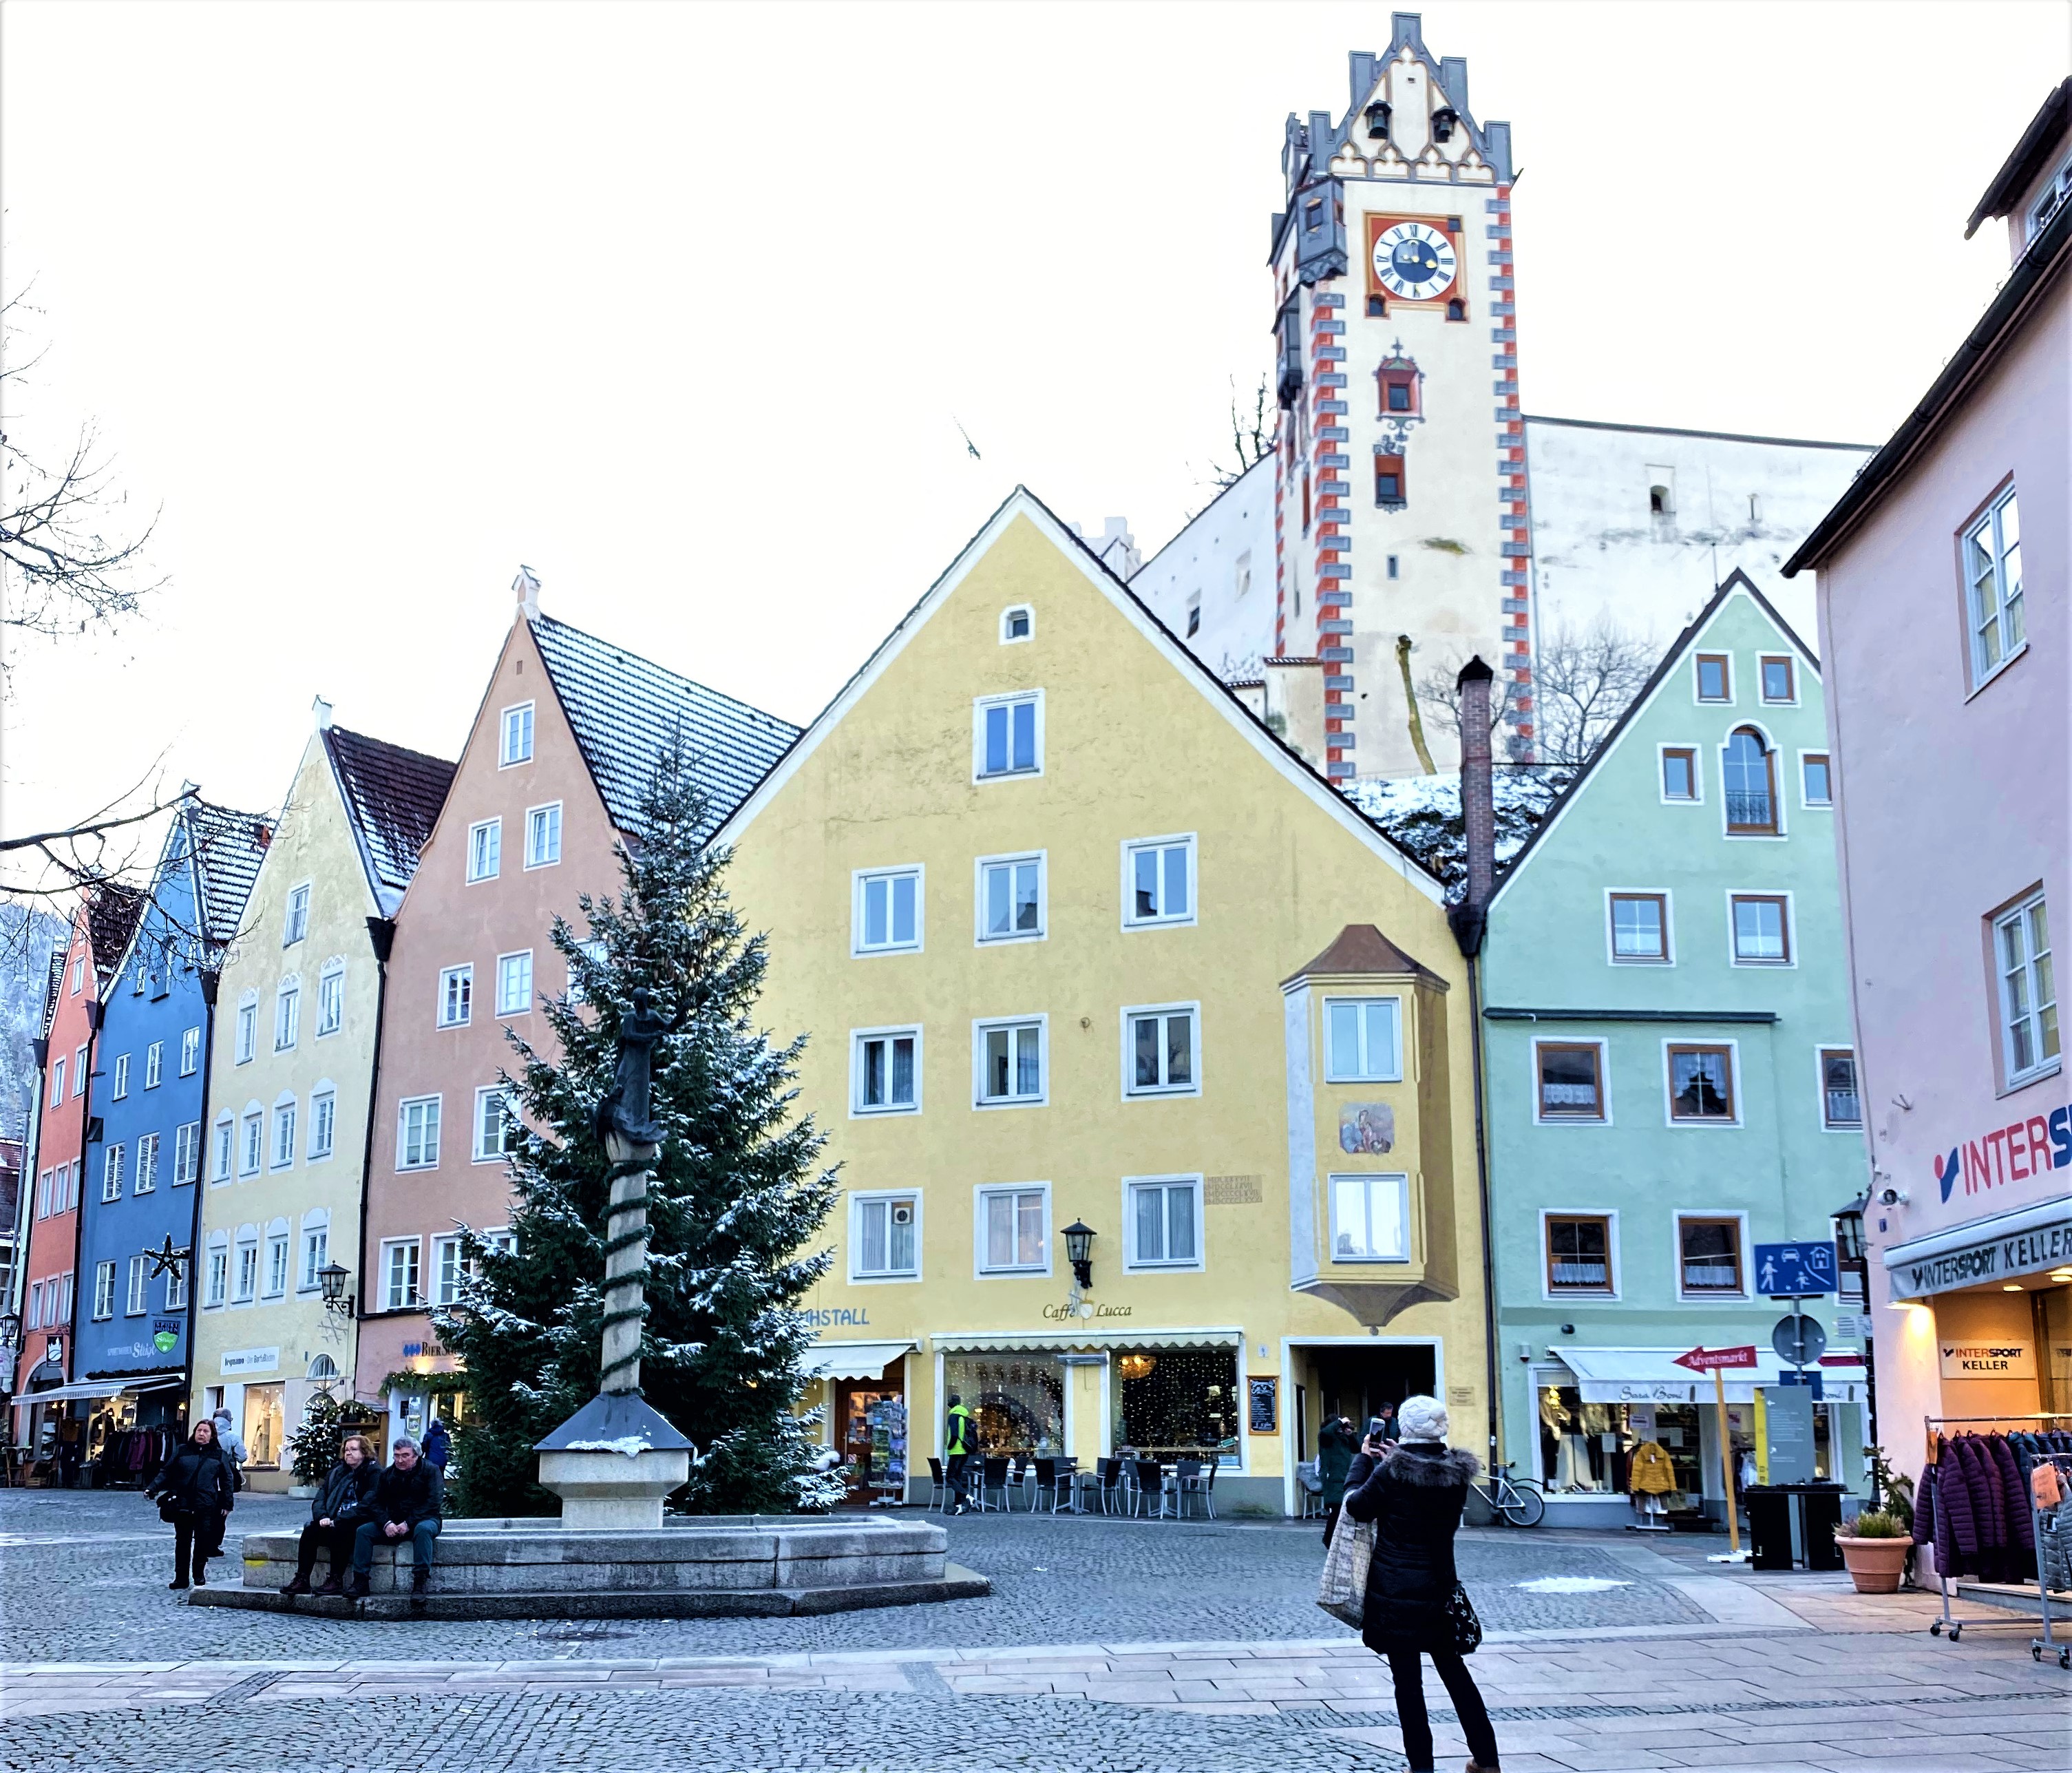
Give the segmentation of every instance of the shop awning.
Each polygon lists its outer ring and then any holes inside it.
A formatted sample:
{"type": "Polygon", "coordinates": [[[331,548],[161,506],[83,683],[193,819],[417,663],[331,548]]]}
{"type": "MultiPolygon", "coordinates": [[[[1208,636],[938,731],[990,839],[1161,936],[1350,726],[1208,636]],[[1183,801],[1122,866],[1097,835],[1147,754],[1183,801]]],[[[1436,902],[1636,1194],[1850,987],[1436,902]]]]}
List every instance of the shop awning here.
{"type": "Polygon", "coordinates": [[[931,1346],[938,1353],[960,1353],[1121,1349],[1242,1348],[1245,1339],[1242,1328],[1088,1327],[1082,1324],[1061,1325],[1045,1329],[1022,1331],[980,1331],[931,1336],[931,1346]]]}
{"type": "MultiPolygon", "coordinates": [[[[1580,1400],[1586,1403],[1712,1403],[1716,1396],[1713,1378],[1675,1365],[1675,1357],[1686,1350],[1567,1347],[1558,1350],[1559,1358],[1575,1376],[1580,1400]]],[[[1782,1384],[1782,1364],[1772,1351],[1762,1349],[1756,1368],[1725,1370],[1726,1395],[1730,1403],[1752,1403],[1756,1387],[1774,1387],[1782,1384]]],[[[1820,1367],[1824,1402],[1863,1401],[1865,1386],[1862,1368],[1820,1367]]]]}
{"type": "Polygon", "coordinates": [[[894,1341],[816,1341],[802,1360],[801,1370],[805,1377],[875,1380],[889,1364],[917,1348],[917,1344],[910,1339],[894,1341]]]}
{"type": "Polygon", "coordinates": [[[13,1401],[17,1407],[79,1400],[101,1400],[129,1392],[142,1392],[182,1386],[184,1382],[179,1375],[152,1375],[132,1377],[106,1379],[71,1384],[36,1392],[18,1394],[13,1401]]]}

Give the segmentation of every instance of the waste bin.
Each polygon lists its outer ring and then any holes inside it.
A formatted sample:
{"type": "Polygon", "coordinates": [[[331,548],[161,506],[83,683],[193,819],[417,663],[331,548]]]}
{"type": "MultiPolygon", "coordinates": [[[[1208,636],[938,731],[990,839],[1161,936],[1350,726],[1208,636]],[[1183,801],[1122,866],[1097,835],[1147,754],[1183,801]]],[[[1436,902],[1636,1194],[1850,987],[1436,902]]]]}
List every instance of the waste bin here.
{"type": "Polygon", "coordinates": [[[1751,1545],[1750,1568],[1758,1570],[1788,1570],[1799,1565],[1813,1571],[1840,1569],[1844,1565],[1834,1538],[1840,1521],[1841,1487],[1831,1482],[1750,1487],[1742,1493],[1749,1516],[1751,1545]]]}
{"type": "Polygon", "coordinates": [[[1742,1492],[1748,1517],[1750,1542],[1750,1568],[1755,1570],[1789,1570],[1794,1567],[1790,1495],[1782,1487],[1750,1486],[1742,1492]]]}
{"type": "Polygon", "coordinates": [[[1834,1570],[1844,1568],[1844,1560],[1834,1540],[1840,1523],[1841,1487],[1839,1484],[1823,1483],[1792,1487],[1801,1512],[1801,1538],[1806,1567],[1810,1570],[1834,1570]]]}

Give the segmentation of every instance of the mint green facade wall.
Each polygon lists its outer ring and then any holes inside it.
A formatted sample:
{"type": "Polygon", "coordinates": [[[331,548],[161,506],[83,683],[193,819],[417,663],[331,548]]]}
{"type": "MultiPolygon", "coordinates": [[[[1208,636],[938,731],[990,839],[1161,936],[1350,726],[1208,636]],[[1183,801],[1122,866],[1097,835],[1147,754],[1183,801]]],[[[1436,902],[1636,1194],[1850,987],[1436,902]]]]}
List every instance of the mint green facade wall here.
{"type": "MultiPolygon", "coordinates": [[[[1831,809],[1807,800],[1804,760],[1827,749],[1816,663],[1738,578],[1680,636],[1672,658],[1588,774],[1510,871],[1493,903],[1484,959],[1487,1126],[1507,1459],[1549,1482],[1550,1520],[1614,1525],[1633,1518],[1618,1491],[1557,1492],[1555,1479],[1582,1475],[1588,1443],[1542,1439],[1541,1388],[1556,1384],[1588,1397],[1582,1375],[1559,1360],[1564,1348],[1608,1374],[1633,1374],[1625,1402],[1673,1404],[1656,1419],[1709,1499],[1722,1492],[1712,1380],[1691,1397],[1648,1380],[1683,1376],[1670,1359],[1692,1347],[1755,1343],[1773,1370],[1770,1330],[1785,1309],[1764,1297],[1749,1271],[1754,1244],[1832,1236],[1832,1214],[1859,1191],[1864,1171],[1860,1128],[1830,1124],[1819,1055],[1853,1047],[1831,809]],[[1675,1042],[1731,1047],[1734,1084],[1732,1124],[1685,1124],[1671,1119],[1667,1047],[1675,1042]],[[1760,734],[1774,755],[1779,835],[1729,834],[1722,747],[1744,726],[1760,734]],[[1609,1291],[1571,1291],[1552,1283],[1545,1223],[1550,1212],[1609,1219],[1609,1291]],[[1601,1118],[1542,1114],[1537,1047],[1544,1042],[1589,1043],[1598,1048],[1601,1118]],[[1678,1241],[1679,1213],[1733,1220],[1741,1244],[1741,1286],[1730,1294],[1688,1294],[1678,1241]],[[1746,965],[1733,955],[1729,899],[1734,893],[1782,896],[1788,904],[1789,961],[1746,965]],[[1667,959],[1651,964],[1613,956],[1612,894],[1662,895],[1667,914],[1667,959]],[[1698,799],[1673,804],[1663,796],[1663,748],[1695,752],[1698,799]],[[1731,702],[1700,701],[1695,674],[1700,654],[1729,658],[1731,702]],[[1790,660],[1792,699],[1765,701],[1761,660],[1790,660]]],[[[1852,1485],[1860,1472],[1862,1409],[1852,1402],[1830,1417],[1840,1477],[1852,1485]]],[[[1587,1481],[1613,1483],[1602,1411],[1566,1419],[1597,1445],[1587,1481]]],[[[1837,1352],[1861,1346],[1838,1335],[1833,1300],[1814,1307],[1837,1352]]],[[[1746,1380],[1730,1411],[1739,1439],[1754,1425],[1746,1380]]],[[[1846,1369],[1830,1372],[1829,1394],[1861,1395],[1846,1369]]]]}

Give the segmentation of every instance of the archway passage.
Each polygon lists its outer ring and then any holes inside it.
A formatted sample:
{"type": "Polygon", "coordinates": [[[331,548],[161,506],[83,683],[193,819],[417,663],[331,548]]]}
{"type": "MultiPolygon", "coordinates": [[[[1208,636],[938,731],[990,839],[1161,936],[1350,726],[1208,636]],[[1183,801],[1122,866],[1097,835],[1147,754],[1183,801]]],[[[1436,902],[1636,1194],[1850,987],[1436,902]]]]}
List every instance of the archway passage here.
{"type": "Polygon", "coordinates": [[[1435,1350],[1429,1344],[1376,1341],[1370,1344],[1345,1343],[1310,1347],[1297,1351],[1310,1368],[1307,1380],[1319,1422],[1334,1415],[1346,1415],[1361,1430],[1383,1402],[1398,1406],[1406,1396],[1432,1393],[1436,1382],[1435,1350]]]}

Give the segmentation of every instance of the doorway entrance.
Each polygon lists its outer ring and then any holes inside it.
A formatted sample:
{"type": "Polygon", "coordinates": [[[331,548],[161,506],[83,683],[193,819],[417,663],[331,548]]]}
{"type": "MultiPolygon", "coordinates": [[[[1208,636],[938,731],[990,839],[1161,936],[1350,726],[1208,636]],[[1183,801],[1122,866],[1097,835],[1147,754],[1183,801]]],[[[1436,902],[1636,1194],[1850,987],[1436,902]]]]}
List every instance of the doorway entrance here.
{"type": "Polygon", "coordinates": [[[1409,1395],[1433,1394],[1437,1382],[1436,1351],[1430,1343],[1373,1343],[1317,1345],[1298,1350],[1298,1356],[1305,1356],[1311,1369],[1306,1384],[1318,1403],[1319,1422],[1336,1415],[1348,1417],[1361,1433],[1383,1402],[1396,1407],[1409,1395]]]}
{"type": "Polygon", "coordinates": [[[850,1504],[890,1505],[904,1501],[906,1481],[908,1433],[904,1393],[904,1356],[893,1361],[878,1379],[837,1380],[833,1426],[836,1449],[845,1465],[850,1504]]]}

